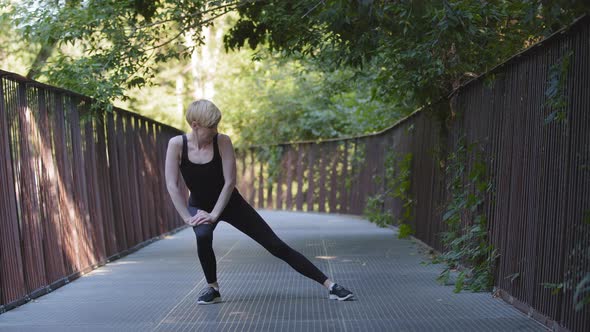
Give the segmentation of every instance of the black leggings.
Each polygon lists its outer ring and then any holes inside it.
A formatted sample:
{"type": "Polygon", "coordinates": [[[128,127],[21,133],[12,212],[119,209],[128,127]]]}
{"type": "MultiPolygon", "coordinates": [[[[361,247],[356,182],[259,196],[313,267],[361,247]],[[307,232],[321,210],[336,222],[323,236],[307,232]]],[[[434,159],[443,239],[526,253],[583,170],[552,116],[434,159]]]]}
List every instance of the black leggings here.
{"type": "MultiPolygon", "coordinates": [[[[290,247],[277,236],[270,227],[256,211],[253,207],[248,204],[241,196],[232,198],[219,219],[227,222],[260,244],[273,255],[281,259],[290,265],[294,269],[303,275],[322,284],[329,278],[317,268],[317,267],[300,253],[290,247]]],[[[201,224],[193,227],[197,240],[198,256],[207,281],[209,283],[213,283],[217,281],[216,269],[216,260],[212,246],[213,232],[219,222],[212,224],[201,224]]],[[[196,207],[188,205],[189,213],[194,216],[198,210],[196,207]]]]}

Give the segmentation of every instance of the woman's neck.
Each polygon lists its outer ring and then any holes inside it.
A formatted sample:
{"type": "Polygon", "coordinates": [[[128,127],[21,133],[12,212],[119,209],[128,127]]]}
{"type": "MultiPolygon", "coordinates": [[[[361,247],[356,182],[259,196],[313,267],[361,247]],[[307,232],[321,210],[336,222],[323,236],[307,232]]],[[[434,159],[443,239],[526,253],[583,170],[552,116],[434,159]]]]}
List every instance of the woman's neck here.
{"type": "Polygon", "coordinates": [[[209,140],[203,139],[199,140],[197,133],[193,130],[188,136],[188,140],[192,142],[195,147],[199,150],[209,145],[213,142],[213,137],[209,140]]]}

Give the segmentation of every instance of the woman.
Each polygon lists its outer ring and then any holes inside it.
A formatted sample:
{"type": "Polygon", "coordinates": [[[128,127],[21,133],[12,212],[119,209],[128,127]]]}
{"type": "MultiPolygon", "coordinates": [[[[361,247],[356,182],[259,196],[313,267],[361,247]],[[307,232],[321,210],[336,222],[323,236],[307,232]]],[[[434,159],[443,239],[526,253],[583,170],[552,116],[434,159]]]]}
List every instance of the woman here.
{"type": "Polygon", "coordinates": [[[186,113],[186,119],[191,128],[190,132],[170,139],[167,150],[165,166],[165,173],[167,188],[176,209],[186,224],[192,226],[197,238],[198,256],[208,284],[200,293],[198,304],[209,304],[221,301],[216,272],[216,260],[212,246],[213,232],[220,220],[227,222],[259,243],[273,255],[285,261],[298,272],[328,288],[329,292],[329,299],[346,300],[352,298],[353,294],[341,286],[333,282],[301,254],[291,248],[277,236],[262,218],[242,197],[236,188],[236,162],[232,142],[228,136],[217,132],[217,126],[221,118],[221,113],[213,103],[207,100],[199,100],[190,104],[186,113]],[[179,172],[181,174],[190,192],[188,207],[178,185],[179,172]]]}

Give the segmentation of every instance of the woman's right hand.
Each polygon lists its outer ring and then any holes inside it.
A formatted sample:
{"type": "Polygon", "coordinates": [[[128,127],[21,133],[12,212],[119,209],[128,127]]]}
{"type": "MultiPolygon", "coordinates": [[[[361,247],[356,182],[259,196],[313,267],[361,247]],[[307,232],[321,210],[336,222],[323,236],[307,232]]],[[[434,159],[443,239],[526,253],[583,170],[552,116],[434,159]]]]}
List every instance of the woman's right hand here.
{"type": "Polygon", "coordinates": [[[196,221],[196,216],[191,216],[191,217],[184,219],[184,223],[190,226],[194,226],[194,224],[196,221]]]}
{"type": "Polygon", "coordinates": [[[200,210],[196,207],[188,205],[187,208],[189,217],[183,219],[184,223],[190,226],[195,226],[196,218],[197,215],[199,211],[200,210]]]}
{"type": "Polygon", "coordinates": [[[199,219],[202,219],[202,215],[203,215],[205,211],[199,209],[197,213],[197,214],[194,215],[184,220],[185,223],[190,226],[194,226],[202,224],[211,224],[211,222],[207,221],[203,221],[199,222],[199,219]]]}

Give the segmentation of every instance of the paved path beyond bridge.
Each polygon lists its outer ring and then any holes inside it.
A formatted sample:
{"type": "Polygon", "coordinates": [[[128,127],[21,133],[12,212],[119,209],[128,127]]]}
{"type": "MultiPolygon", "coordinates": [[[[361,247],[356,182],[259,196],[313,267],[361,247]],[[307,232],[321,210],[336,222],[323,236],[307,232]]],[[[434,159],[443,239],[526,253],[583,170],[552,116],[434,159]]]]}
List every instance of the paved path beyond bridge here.
{"type": "Polygon", "coordinates": [[[355,300],[341,302],[328,299],[328,291],[316,282],[301,275],[284,262],[268,253],[260,245],[223,221],[215,230],[213,244],[218,262],[218,276],[223,302],[211,305],[196,305],[197,294],[206,284],[197,256],[194,232],[188,228],[100,268],[47,295],[0,315],[0,331],[309,331],[545,331],[544,327],[501,300],[492,297],[490,293],[453,293],[453,287],[440,285],[435,281],[441,266],[419,264],[428,259],[422,254],[419,245],[409,240],[398,240],[394,229],[379,227],[358,217],[326,214],[261,211],[273,229],[286,243],[306,256],[327,275],[355,293],[355,300]]]}

